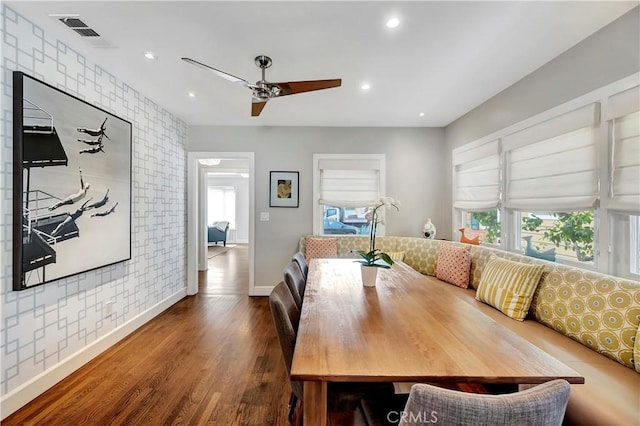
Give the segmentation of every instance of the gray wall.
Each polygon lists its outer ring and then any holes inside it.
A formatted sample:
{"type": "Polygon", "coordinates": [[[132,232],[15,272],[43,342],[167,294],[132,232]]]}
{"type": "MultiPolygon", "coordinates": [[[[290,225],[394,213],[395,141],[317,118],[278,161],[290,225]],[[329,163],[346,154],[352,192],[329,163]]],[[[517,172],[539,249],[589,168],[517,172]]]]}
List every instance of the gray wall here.
{"type": "MultiPolygon", "coordinates": [[[[446,173],[447,198],[445,203],[451,206],[451,181],[452,177],[451,150],[455,148],[504,128],[583,95],[596,89],[640,71],[640,7],[636,7],[618,19],[500,93],[447,126],[445,132],[447,162],[446,173]]],[[[448,215],[448,222],[443,228],[451,229],[451,215],[448,215]]]]}
{"type": "Polygon", "coordinates": [[[537,114],[639,71],[640,67],[640,7],[636,7],[618,19],[500,93],[447,126],[446,131],[446,142],[451,149],[489,134],[537,114]]]}
{"type": "Polygon", "coordinates": [[[300,237],[312,233],[312,179],[313,153],[386,153],[386,194],[402,201],[401,212],[392,212],[387,217],[387,235],[420,236],[423,225],[430,216],[439,230],[438,237],[448,238],[447,227],[439,227],[450,215],[450,205],[442,201],[448,197],[449,189],[444,183],[448,169],[442,159],[445,155],[444,130],[427,128],[331,128],[309,127],[240,127],[190,126],[189,131],[188,152],[255,152],[256,211],[255,236],[255,286],[274,285],[282,279],[282,270],[290,260],[291,254],[295,251],[300,237]],[[269,208],[269,171],[300,171],[300,208],[269,208]],[[270,222],[259,222],[259,212],[270,212],[270,222]]]}

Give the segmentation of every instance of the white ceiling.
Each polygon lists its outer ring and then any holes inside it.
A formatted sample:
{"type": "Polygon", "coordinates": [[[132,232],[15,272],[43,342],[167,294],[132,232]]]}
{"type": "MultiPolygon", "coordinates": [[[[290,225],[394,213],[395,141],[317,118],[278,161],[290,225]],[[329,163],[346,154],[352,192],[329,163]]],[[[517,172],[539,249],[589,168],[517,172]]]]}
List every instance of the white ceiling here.
{"type": "Polygon", "coordinates": [[[138,1],[10,2],[9,6],[145,95],[190,124],[209,125],[376,126],[445,126],[538,68],[636,6],[639,1],[565,2],[427,2],[365,1],[299,2],[138,1]],[[285,81],[342,78],[342,87],[271,100],[258,118],[250,116],[251,91],[179,60],[185,55],[252,82],[259,79],[260,71],[254,64],[254,56],[264,53],[273,59],[273,66],[267,70],[267,81],[285,81]],[[76,14],[116,48],[95,48],[48,14],[76,14]],[[383,24],[394,15],[402,21],[398,28],[390,30],[383,24]],[[144,51],[153,51],[159,59],[151,62],[143,57],[144,51]],[[365,80],[372,88],[366,93],[359,88],[365,80]],[[191,91],[197,95],[192,100],[187,94],[191,91]]]}

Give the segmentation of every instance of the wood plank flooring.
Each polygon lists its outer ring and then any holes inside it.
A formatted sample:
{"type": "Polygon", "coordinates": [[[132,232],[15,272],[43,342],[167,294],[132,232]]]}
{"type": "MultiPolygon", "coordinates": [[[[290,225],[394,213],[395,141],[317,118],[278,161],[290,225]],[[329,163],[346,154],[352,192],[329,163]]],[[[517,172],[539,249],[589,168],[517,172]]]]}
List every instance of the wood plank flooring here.
{"type": "MultiPolygon", "coordinates": [[[[240,249],[236,257],[221,255],[215,258],[220,263],[226,256],[228,269],[221,265],[218,271],[210,269],[200,284],[200,294],[182,300],[3,421],[2,425],[192,425],[287,425],[287,405],[290,389],[280,349],[266,298],[251,298],[246,295],[248,280],[242,271],[247,271],[245,247],[244,267],[240,249]],[[223,285],[214,277],[222,277],[235,285],[223,285]]],[[[361,419],[348,412],[330,413],[330,424],[342,426],[361,423],[361,419]]]]}

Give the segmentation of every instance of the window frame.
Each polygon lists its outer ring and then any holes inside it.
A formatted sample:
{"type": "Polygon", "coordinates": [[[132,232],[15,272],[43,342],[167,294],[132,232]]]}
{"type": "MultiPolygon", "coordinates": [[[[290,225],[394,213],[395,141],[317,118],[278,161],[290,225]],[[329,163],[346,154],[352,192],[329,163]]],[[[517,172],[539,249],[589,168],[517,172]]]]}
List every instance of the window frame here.
{"type": "MultiPolygon", "coordinates": [[[[379,163],[378,183],[379,193],[379,197],[384,197],[386,193],[386,154],[358,154],[348,153],[344,154],[328,153],[313,153],[313,204],[312,233],[315,235],[339,237],[343,236],[339,234],[324,234],[323,218],[324,214],[323,204],[320,204],[320,162],[323,160],[377,160],[379,163]]],[[[385,236],[385,226],[381,223],[377,229],[377,236],[385,236]]]]}

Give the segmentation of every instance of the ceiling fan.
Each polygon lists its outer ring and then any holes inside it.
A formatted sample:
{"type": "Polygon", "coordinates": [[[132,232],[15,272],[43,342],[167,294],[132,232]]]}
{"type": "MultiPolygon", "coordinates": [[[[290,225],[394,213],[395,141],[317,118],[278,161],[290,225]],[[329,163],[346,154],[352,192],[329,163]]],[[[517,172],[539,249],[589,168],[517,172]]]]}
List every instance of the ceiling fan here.
{"type": "Polygon", "coordinates": [[[251,116],[259,116],[268,100],[278,97],[307,92],[337,87],[341,87],[341,79],[317,80],[272,83],[265,80],[265,70],[271,66],[272,60],[268,56],[260,55],[255,58],[255,63],[262,71],[262,78],[254,84],[252,84],[245,80],[192,59],[184,57],[181,59],[191,64],[210,71],[219,76],[234,83],[239,84],[252,90],[253,91],[251,116]]]}

